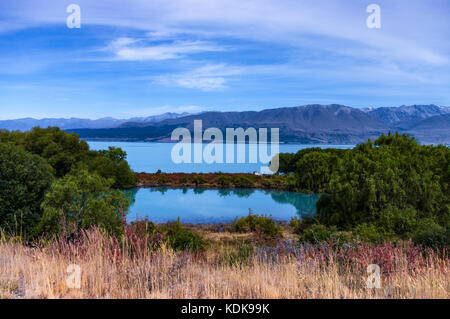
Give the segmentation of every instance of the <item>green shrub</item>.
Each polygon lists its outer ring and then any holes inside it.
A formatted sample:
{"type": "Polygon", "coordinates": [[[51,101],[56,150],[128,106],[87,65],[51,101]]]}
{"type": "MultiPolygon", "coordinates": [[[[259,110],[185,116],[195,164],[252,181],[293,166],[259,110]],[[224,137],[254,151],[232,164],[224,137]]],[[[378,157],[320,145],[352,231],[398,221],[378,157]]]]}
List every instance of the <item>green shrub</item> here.
{"type": "Polygon", "coordinates": [[[307,229],[313,225],[318,223],[316,219],[310,218],[308,218],[304,217],[301,221],[298,217],[294,217],[289,221],[289,226],[294,234],[300,235],[301,234],[307,229]]]}
{"type": "Polygon", "coordinates": [[[43,158],[25,151],[21,148],[13,145],[0,143],[0,227],[10,233],[26,235],[30,235],[42,216],[42,211],[40,206],[44,198],[44,194],[49,188],[53,180],[52,169],[43,158]]]}
{"type": "Polygon", "coordinates": [[[276,224],[274,220],[270,217],[253,214],[250,209],[248,216],[239,218],[235,220],[233,225],[234,231],[239,232],[256,232],[260,233],[267,239],[277,239],[283,237],[281,227],[276,224]]]}
{"type": "Polygon", "coordinates": [[[166,225],[161,225],[158,230],[163,233],[164,237],[168,244],[173,250],[178,251],[186,250],[195,252],[205,250],[207,243],[203,237],[197,232],[188,228],[180,223],[180,221],[176,221],[178,222],[173,222],[166,225]]]}
{"type": "Polygon", "coordinates": [[[234,177],[233,178],[233,184],[239,187],[251,186],[253,183],[253,182],[249,177],[243,176],[236,176],[234,177]]]}
{"type": "Polygon", "coordinates": [[[169,182],[167,181],[169,181],[167,176],[166,175],[162,175],[157,178],[157,183],[161,185],[161,184],[165,184],[169,182]]]}
{"type": "Polygon", "coordinates": [[[83,163],[88,162],[87,166],[90,172],[94,172],[104,178],[113,178],[114,180],[113,188],[123,189],[124,188],[130,188],[135,186],[137,179],[136,175],[132,172],[126,159],[127,154],[119,148],[109,147],[109,149],[95,152],[90,151],[90,158],[88,161],[84,161],[83,163]]]}
{"type": "Polygon", "coordinates": [[[226,175],[220,175],[218,179],[218,183],[223,186],[227,186],[228,185],[232,182],[232,178],[230,176],[226,175]]]}
{"type": "Polygon", "coordinates": [[[193,181],[196,186],[198,186],[198,185],[206,183],[206,180],[202,177],[204,176],[198,175],[197,175],[193,177],[193,181]]]}
{"type": "Polygon", "coordinates": [[[307,242],[315,244],[326,242],[331,242],[337,244],[341,244],[346,243],[352,241],[349,235],[342,232],[338,232],[335,226],[328,227],[324,225],[320,224],[312,224],[301,232],[299,238],[299,242],[307,242]]]}
{"type": "Polygon", "coordinates": [[[450,247],[450,231],[449,227],[443,227],[437,224],[431,219],[425,219],[419,226],[417,230],[413,235],[413,242],[424,247],[433,249],[437,251],[442,251],[446,247],[450,247]]]}
{"type": "Polygon", "coordinates": [[[298,229],[301,227],[302,221],[297,217],[292,217],[288,225],[292,230],[295,233],[297,233],[298,229]]]}
{"type": "Polygon", "coordinates": [[[400,209],[393,207],[389,207],[389,208],[379,213],[377,217],[379,227],[385,230],[385,231],[393,233],[400,237],[405,239],[411,237],[411,235],[415,230],[417,226],[418,218],[418,212],[412,208],[400,209]]]}
{"type": "Polygon", "coordinates": [[[42,128],[37,127],[27,132],[10,132],[6,130],[0,130],[0,141],[23,147],[26,151],[44,158],[47,162],[54,170],[56,177],[60,178],[66,175],[73,169],[86,169],[92,173],[96,173],[106,179],[113,178],[113,187],[118,189],[125,188],[130,188],[134,186],[136,182],[136,176],[131,170],[126,160],[126,153],[119,148],[110,147],[108,150],[95,151],[89,150],[89,146],[86,141],[80,140],[79,136],[73,133],[68,133],[56,127],[42,128]]]}
{"type": "MultiPolygon", "coordinates": [[[[329,226],[335,225],[341,230],[353,231],[363,239],[371,242],[396,239],[409,239],[423,219],[431,218],[442,227],[447,227],[450,217],[450,169],[450,148],[442,145],[435,146],[418,144],[411,136],[396,134],[381,135],[375,142],[370,141],[358,145],[353,149],[344,153],[337,161],[332,171],[328,186],[329,194],[322,195],[317,204],[317,218],[321,224],[329,226]]],[[[319,173],[326,176],[327,172],[319,173]]]]}
{"type": "Polygon", "coordinates": [[[85,170],[80,170],[67,175],[53,183],[50,189],[46,194],[42,205],[43,215],[38,228],[39,232],[48,235],[71,235],[82,229],[86,229],[96,225],[109,233],[118,236],[122,234],[123,228],[122,217],[127,211],[130,204],[129,197],[125,195],[122,191],[111,189],[111,185],[114,183],[112,179],[107,180],[101,177],[96,174],[92,174],[85,170]]]}
{"type": "Polygon", "coordinates": [[[382,228],[377,227],[375,224],[370,224],[364,223],[357,226],[353,229],[353,235],[358,239],[365,242],[376,243],[381,243],[390,240],[394,239],[394,234],[389,232],[385,232],[382,228]]]}

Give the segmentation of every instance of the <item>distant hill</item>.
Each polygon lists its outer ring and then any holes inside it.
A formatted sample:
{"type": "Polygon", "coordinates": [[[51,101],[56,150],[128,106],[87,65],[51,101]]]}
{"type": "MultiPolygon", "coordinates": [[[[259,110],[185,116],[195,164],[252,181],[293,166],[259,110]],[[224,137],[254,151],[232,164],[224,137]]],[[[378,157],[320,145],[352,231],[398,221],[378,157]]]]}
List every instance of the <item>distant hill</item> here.
{"type": "Polygon", "coordinates": [[[424,143],[435,143],[450,144],[450,114],[444,114],[442,115],[437,115],[423,120],[418,122],[407,130],[405,130],[409,132],[416,137],[416,138],[424,143]]]}
{"type": "Polygon", "coordinates": [[[169,141],[172,130],[177,127],[185,127],[192,131],[194,120],[202,120],[203,128],[216,127],[225,132],[226,128],[248,127],[263,128],[279,128],[281,142],[290,143],[316,143],[351,144],[364,141],[368,138],[374,138],[389,130],[385,125],[359,109],[334,104],[332,105],[310,105],[298,107],[271,109],[261,111],[229,112],[207,112],[200,114],[165,120],[155,123],[125,123],[116,128],[99,130],[71,130],[86,138],[91,139],[102,138],[132,140],[161,141],[169,141]]]}
{"type": "Polygon", "coordinates": [[[0,128],[26,130],[30,129],[35,126],[45,127],[50,126],[58,126],[68,131],[75,132],[85,139],[142,141],[158,141],[165,142],[170,141],[171,134],[174,129],[180,127],[188,128],[192,133],[194,120],[202,120],[204,130],[210,127],[220,128],[225,133],[226,128],[248,127],[261,128],[280,128],[280,142],[289,143],[320,144],[353,144],[365,141],[369,138],[373,139],[383,133],[398,131],[413,135],[420,141],[424,143],[439,143],[450,144],[450,107],[431,105],[419,105],[360,109],[337,104],[327,105],[315,105],[269,109],[258,111],[228,112],[206,112],[194,115],[186,113],[166,113],[154,116],[125,119],[106,118],[95,120],[73,118],[69,119],[25,119],[0,121],[0,128]]]}
{"type": "Polygon", "coordinates": [[[62,129],[89,128],[89,129],[110,128],[115,127],[127,122],[142,123],[151,123],[177,117],[189,115],[189,113],[180,113],[182,114],[168,112],[160,115],[144,117],[136,117],[128,119],[117,119],[109,117],[101,118],[96,120],[76,118],[71,118],[67,119],[63,118],[46,118],[42,119],[26,118],[11,120],[0,120],[0,129],[17,130],[26,131],[38,126],[44,128],[51,126],[56,126],[62,129]]]}
{"type": "Polygon", "coordinates": [[[394,127],[405,128],[405,129],[410,128],[422,120],[435,116],[446,114],[450,114],[450,107],[446,107],[433,105],[413,105],[411,106],[389,107],[382,107],[374,109],[362,109],[369,115],[375,119],[390,126],[394,127]]]}

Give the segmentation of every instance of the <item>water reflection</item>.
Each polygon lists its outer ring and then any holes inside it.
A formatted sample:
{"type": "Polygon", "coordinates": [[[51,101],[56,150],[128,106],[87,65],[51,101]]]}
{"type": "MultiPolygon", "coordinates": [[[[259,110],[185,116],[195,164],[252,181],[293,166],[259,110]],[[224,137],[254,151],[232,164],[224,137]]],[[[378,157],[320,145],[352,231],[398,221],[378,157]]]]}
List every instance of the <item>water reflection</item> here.
{"type": "Polygon", "coordinates": [[[316,204],[320,196],[316,194],[308,194],[288,192],[271,192],[271,195],[274,200],[279,203],[289,203],[295,207],[299,216],[310,217],[314,216],[316,212],[316,204]]]}
{"type": "Polygon", "coordinates": [[[127,218],[130,221],[140,218],[146,217],[155,222],[164,222],[176,220],[179,216],[182,222],[199,223],[230,222],[238,217],[247,215],[250,208],[254,213],[272,215],[275,219],[288,221],[295,216],[300,218],[313,216],[316,210],[315,205],[320,195],[290,192],[274,190],[240,189],[178,188],[154,187],[155,188],[135,189],[126,192],[133,202],[127,218]]]}

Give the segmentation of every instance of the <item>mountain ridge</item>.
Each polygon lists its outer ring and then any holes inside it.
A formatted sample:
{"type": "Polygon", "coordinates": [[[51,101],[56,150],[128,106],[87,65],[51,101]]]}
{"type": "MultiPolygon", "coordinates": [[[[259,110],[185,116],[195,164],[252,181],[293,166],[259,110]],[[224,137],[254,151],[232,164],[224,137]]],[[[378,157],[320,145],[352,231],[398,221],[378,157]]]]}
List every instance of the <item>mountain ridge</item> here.
{"type": "MultiPolygon", "coordinates": [[[[172,129],[179,127],[188,128],[192,134],[194,120],[202,120],[203,130],[210,127],[220,128],[224,133],[226,128],[248,127],[261,128],[280,128],[280,142],[287,143],[322,144],[355,144],[365,141],[369,138],[374,139],[383,133],[391,131],[397,131],[417,136],[419,140],[431,143],[450,143],[450,124],[446,107],[437,107],[430,105],[430,111],[425,113],[424,120],[417,114],[417,110],[428,106],[419,106],[403,107],[400,112],[410,114],[411,122],[407,129],[401,126],[405,123],[406,115],[389,124],[364,110],[336,104],[326,105],[312,104],[303,106],[276,108],[259,111],[209,112],[160,121],[155,123],[124,123],[115,129],[93,130],[73,130],[84,138],[90,139],[117,138],[123,140],[135,140],[169,142],[172,129]],[[435,125],[421,126],[421,122],[435,116],[434,122],[439,123],[439,128],[435,125]]],[[[384,109],[383,113],[396,112],[396,109],[384,109]]]]}
{"type": "Polygon", "coordinates": [[[68,118],[47,118],[37,119],[29,117],[9,120],[0,120],[0,129],[27,131],[37,126],[41,127],[56,126],[60,127],[62,129],[68,129],[87,128],[91,129],[112,128],[127,122],[146,123],[151,123],[163,120],[169,118],[174,118],[182,116],[186,116],[190,114],[186,112],[178,113],[167,112],[162,114],[143,117],[135,117],[127,119],[118,119],[111,117],[103,117],[98,119],[78,118],[74,117],[68,118]]]}
{"type": "Polygon", "coordinates": [[[280,128],[280,142],[289,143],[322,144],[354,144],[365,141],[369,138],[373,139],[383,133],[396,131],[413,135],[420,141],[431,143],[450,143],[450,107],[432,105],[418,105],[394,107],[370,108],[362,109],[336,104],[324,105],[312,104],[302,106],[275,108],[258,111],[237,111],[227,112],[213,111],[196,114],[188,114],[166,113],[160,116],[153,116],[149,118],[132,118],[118,123],[111,120],[109,124],[113,123],[115,127],[75,128],[61,127],[68,131],[75,132],[85,139],[121,140],[134,141],[153,141],[166,142],[170,141],[171,132],[178,127],[188,128],[192,133],[194,120],[202,120],[203,130],[210,127],[220,128],[224,134],[226,128],[248,127],[261,128],[280,128]]]}

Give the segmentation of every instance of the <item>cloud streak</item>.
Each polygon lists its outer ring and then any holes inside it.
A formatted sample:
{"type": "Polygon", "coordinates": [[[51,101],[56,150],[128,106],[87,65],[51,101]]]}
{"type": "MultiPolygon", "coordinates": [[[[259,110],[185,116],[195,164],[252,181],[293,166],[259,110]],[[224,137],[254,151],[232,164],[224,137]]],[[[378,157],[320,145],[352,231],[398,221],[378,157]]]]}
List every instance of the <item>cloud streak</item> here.
{"type": "Polygon", "coordinates": [[[142,61],[151,60],[158,61],[183,58],[189,55],[207,52],[217,52],[224,51],[224,48],[205,41],[175,41],[166,44],[148,45],[144,39],[119,38],[110,43],[107,48],[114,54],[114,59],[120,61],[142,61]]]}
{"type": "Polygon", "coordinates": [[[450,82],[450,43],[448,39],[450,4],[447,0],[434,0],[432,5],[422,0],[376,0],[381,8],[382,29],[366,28],[366,7],[374,1],[310,0],[150,0],[76,0],[81,9],[81,29],[73,30],[66,27],[67,3],[53,0],[0,1],[0,104],[29,111],[28,105],[47,106],[50,112],[61,112],[60,101],[65,95],[45,87],[46,82],[79,89],[79,94],[70,97],[67,107],[72,107],[74,112],[92,112],[109,114],[128,108],[157,109],[162,105],[210,105],[222,109],[223,104],[239,109],[243,106],[268,107],[316,103],[341,103],[355,106],[376,104],[385,106],[394,104],[421,103],[450,104],[448,89],[450,82]],[[40,91],[25,88],[21,91],[2,89],[3,83],[14,87],[44,85],[40,91]]]}
{"type": "Polygon", "coordinates": [[[230,80],[232,77],[243,73],[244,69],[234,66],[229,66],[225,64],[210,64],[195,69],[189,72],[158,76],[154,81],[154,83],[170,86],[174,85],[180,87],[191,89],[198,89],[204,91],[211,91],[222,90],[227,88],[226,82],[230,80]]]}

